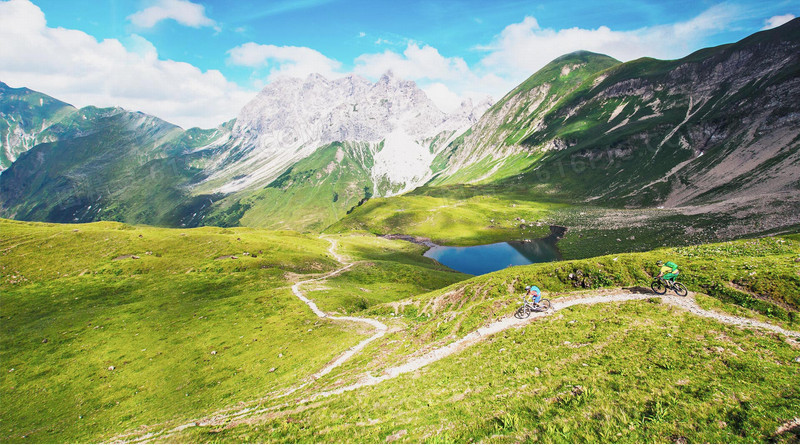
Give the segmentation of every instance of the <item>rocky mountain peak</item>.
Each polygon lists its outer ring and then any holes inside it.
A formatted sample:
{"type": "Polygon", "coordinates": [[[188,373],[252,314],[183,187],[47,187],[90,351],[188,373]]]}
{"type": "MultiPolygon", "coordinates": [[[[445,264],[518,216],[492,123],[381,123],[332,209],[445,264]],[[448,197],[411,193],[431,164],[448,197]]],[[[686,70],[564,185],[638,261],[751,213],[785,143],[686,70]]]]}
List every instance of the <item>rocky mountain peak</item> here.
{"type": "Polygon", "coordinates": [[[218,162],[222,169],[217,176],[237,176],[241,178],[227,183],[218,190],[226,192],[239,190],[255,182],[261,182],[275,177],[293,163],[308,156],[320,146],[338,141],[378,143],[391,134],[396,135],[402,133],[405,141],[424,141],[446,131],[464,130],[476,121],[485,108],[472,106],[472,101],[467,101],[454,113],[443,113],[414,82],[399,78],[392,71],[387,71],[374,83],[355,74],[331,80],[320,74],[312,74],[303,79],[281,79],[268,84],[240,113],[232,132],[233,145],[226,156],[218,162]]]}

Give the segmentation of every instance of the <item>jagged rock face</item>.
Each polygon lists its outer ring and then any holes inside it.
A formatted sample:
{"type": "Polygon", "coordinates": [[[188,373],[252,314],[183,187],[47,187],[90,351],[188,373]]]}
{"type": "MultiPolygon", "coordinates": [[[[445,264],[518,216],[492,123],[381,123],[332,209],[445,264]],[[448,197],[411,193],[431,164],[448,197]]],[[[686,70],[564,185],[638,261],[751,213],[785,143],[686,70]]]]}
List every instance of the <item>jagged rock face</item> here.
{"type": "MultiPolygon", "coordinates": [[[[452,114],[443,113],[414,82],[401,80],[388,72],[375,83],[354,75],[332,80],[315,73],[303,80],[291,78],[277,80],[266,87],[241,110],[232,133],[232,141],[225,155],[218,160],[216,173],[209,178],[210,183],[217,182],[217,191],[230,192],[269,182],[296,162],[312,154],[318,147],[334,142],[373,142],[376,153],[380,149],[377,144],[388,137],[393,141],[392,148],[404,143],[413,159],[419,158],[419,146],[429,145],[436,136],[447,133],[449,138],[454,132],[466,130],[489,105],[483,103],[476,107],[468,100],[452,114]]],[[[411,175],[406,170],[400,179],[404,181],[422,181],[427,175],[418,161],[411,175]]]]}

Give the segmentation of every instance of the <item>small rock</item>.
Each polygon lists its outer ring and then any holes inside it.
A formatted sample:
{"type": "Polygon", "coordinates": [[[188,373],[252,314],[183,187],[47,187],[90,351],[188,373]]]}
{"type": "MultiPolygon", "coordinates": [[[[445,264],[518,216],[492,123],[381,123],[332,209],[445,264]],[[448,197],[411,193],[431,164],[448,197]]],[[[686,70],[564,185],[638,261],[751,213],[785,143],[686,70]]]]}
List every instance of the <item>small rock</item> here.
{"type": "Polygon", "coordinates": [[[541,373],[538,367],[535,367],[534,370],[534,376],[540,376],[541,373]]]}
{"type": "Polygon", "coordinates": [[[49,340],[46,338],[45,337],[42,341],[42,343],[48,343],[49,340]]]}
{"type": "Polygon", "coordinates": [[[141,235],[138,235],[139,238],[143,238],[143,235],[139,234],[141,235]]]}
{"type": "Polygon", "coordinates": [[[14,372],[15,370],[16,369],[13,368],[9,369],[9,372],[14,372]]]}
{"type": "Polygon", "coordinates": [[[279,353],[278,357],[281,358],[283,357],[283,354],[281,353],[279,353]]]}
{"type": "Polygon", "coordinates": [[[276,367],[273,367],[269,369],[269,373],[270,371],[271,373],[276,371],[276,367]]]}
{"type": "Polygon", "coordinates": [[[800,356],[798,357],[797,357],[792,361],[799,363],[800,363],[800,356]]]}
{"type": "Polygon", "coordinates": [[[108,370],[111,371],[115,370],[115,366],[110,366],[109,365],[108,370]]]}
{"type": "Polygon", "coordinates": [[[800,262],[800,257],[799,257],[795,259],[794,262],[800,262]]]}
{"type": "Polygon", "coordinates": [[[563,345],[564,344],[565,345],[569,345],[572,343],[569,341],[564,341],[563,345]]]}
{"type": "Polygon", "coordinates": [[[572,320],[567,323],[572,324],[576,323],[576,320],[572,320]]]}
{"type": "Polygon", "coordinates": [[[73,229],[73,232],[79,232],[79,229],[73,229]]]}
{"type": "Polygon", "coordinates": [[[132,255],[131,258],[132,259],[140,259],[140,257],[136,255],[132,255]]]}
{"type": "Polygon", "coordinates": [[[218,353],[216,352],[218,351],[214,350],[210,352],[211,355],[215,355],[218,353]]]}
{"type": "Polygon", "coordinates": [[[621,239],[620,238],[616,238],[617,243],[618,242],[621,242],[621,239]]]}
{"type": "Polygon", "coordinates": [[[501,348],[498,352],[502,353],[503,352],[507,349],[503,348],[501,348]]]}

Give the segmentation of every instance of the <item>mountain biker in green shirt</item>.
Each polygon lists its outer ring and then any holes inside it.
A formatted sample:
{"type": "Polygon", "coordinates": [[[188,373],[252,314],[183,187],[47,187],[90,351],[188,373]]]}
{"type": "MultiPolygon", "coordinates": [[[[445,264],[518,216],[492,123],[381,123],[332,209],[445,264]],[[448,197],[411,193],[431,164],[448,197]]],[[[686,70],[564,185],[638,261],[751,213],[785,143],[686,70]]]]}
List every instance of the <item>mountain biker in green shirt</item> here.
{"type": "Polygon", "coordinates": [[[658,261],[657,265],[661,267],[658,277],[673,282],[675,278],[679,275],[679,272],[677,264],[671,261],[666,262],[658,261]]]}

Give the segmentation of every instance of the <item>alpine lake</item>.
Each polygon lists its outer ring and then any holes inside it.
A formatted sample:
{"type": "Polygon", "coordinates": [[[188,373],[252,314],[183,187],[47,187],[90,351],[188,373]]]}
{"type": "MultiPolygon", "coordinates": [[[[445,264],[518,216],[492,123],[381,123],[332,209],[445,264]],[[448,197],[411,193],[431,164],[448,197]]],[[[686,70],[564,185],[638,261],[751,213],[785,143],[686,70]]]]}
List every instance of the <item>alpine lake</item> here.
{"type": "Polygon", "coordinates": [[[519,241],[501,242],[490,244],[465,247],[460,247],[433,245],[423,256],[434,259],[440,263],[460,272],[475,275],[480,275],[504,269],[508,267],[538,263],[556,261],[561,259],[561,255],[557,247],[557,242],[566,233],[566,228],[551,225],[551,233],[547,238],[519,241]]]}

